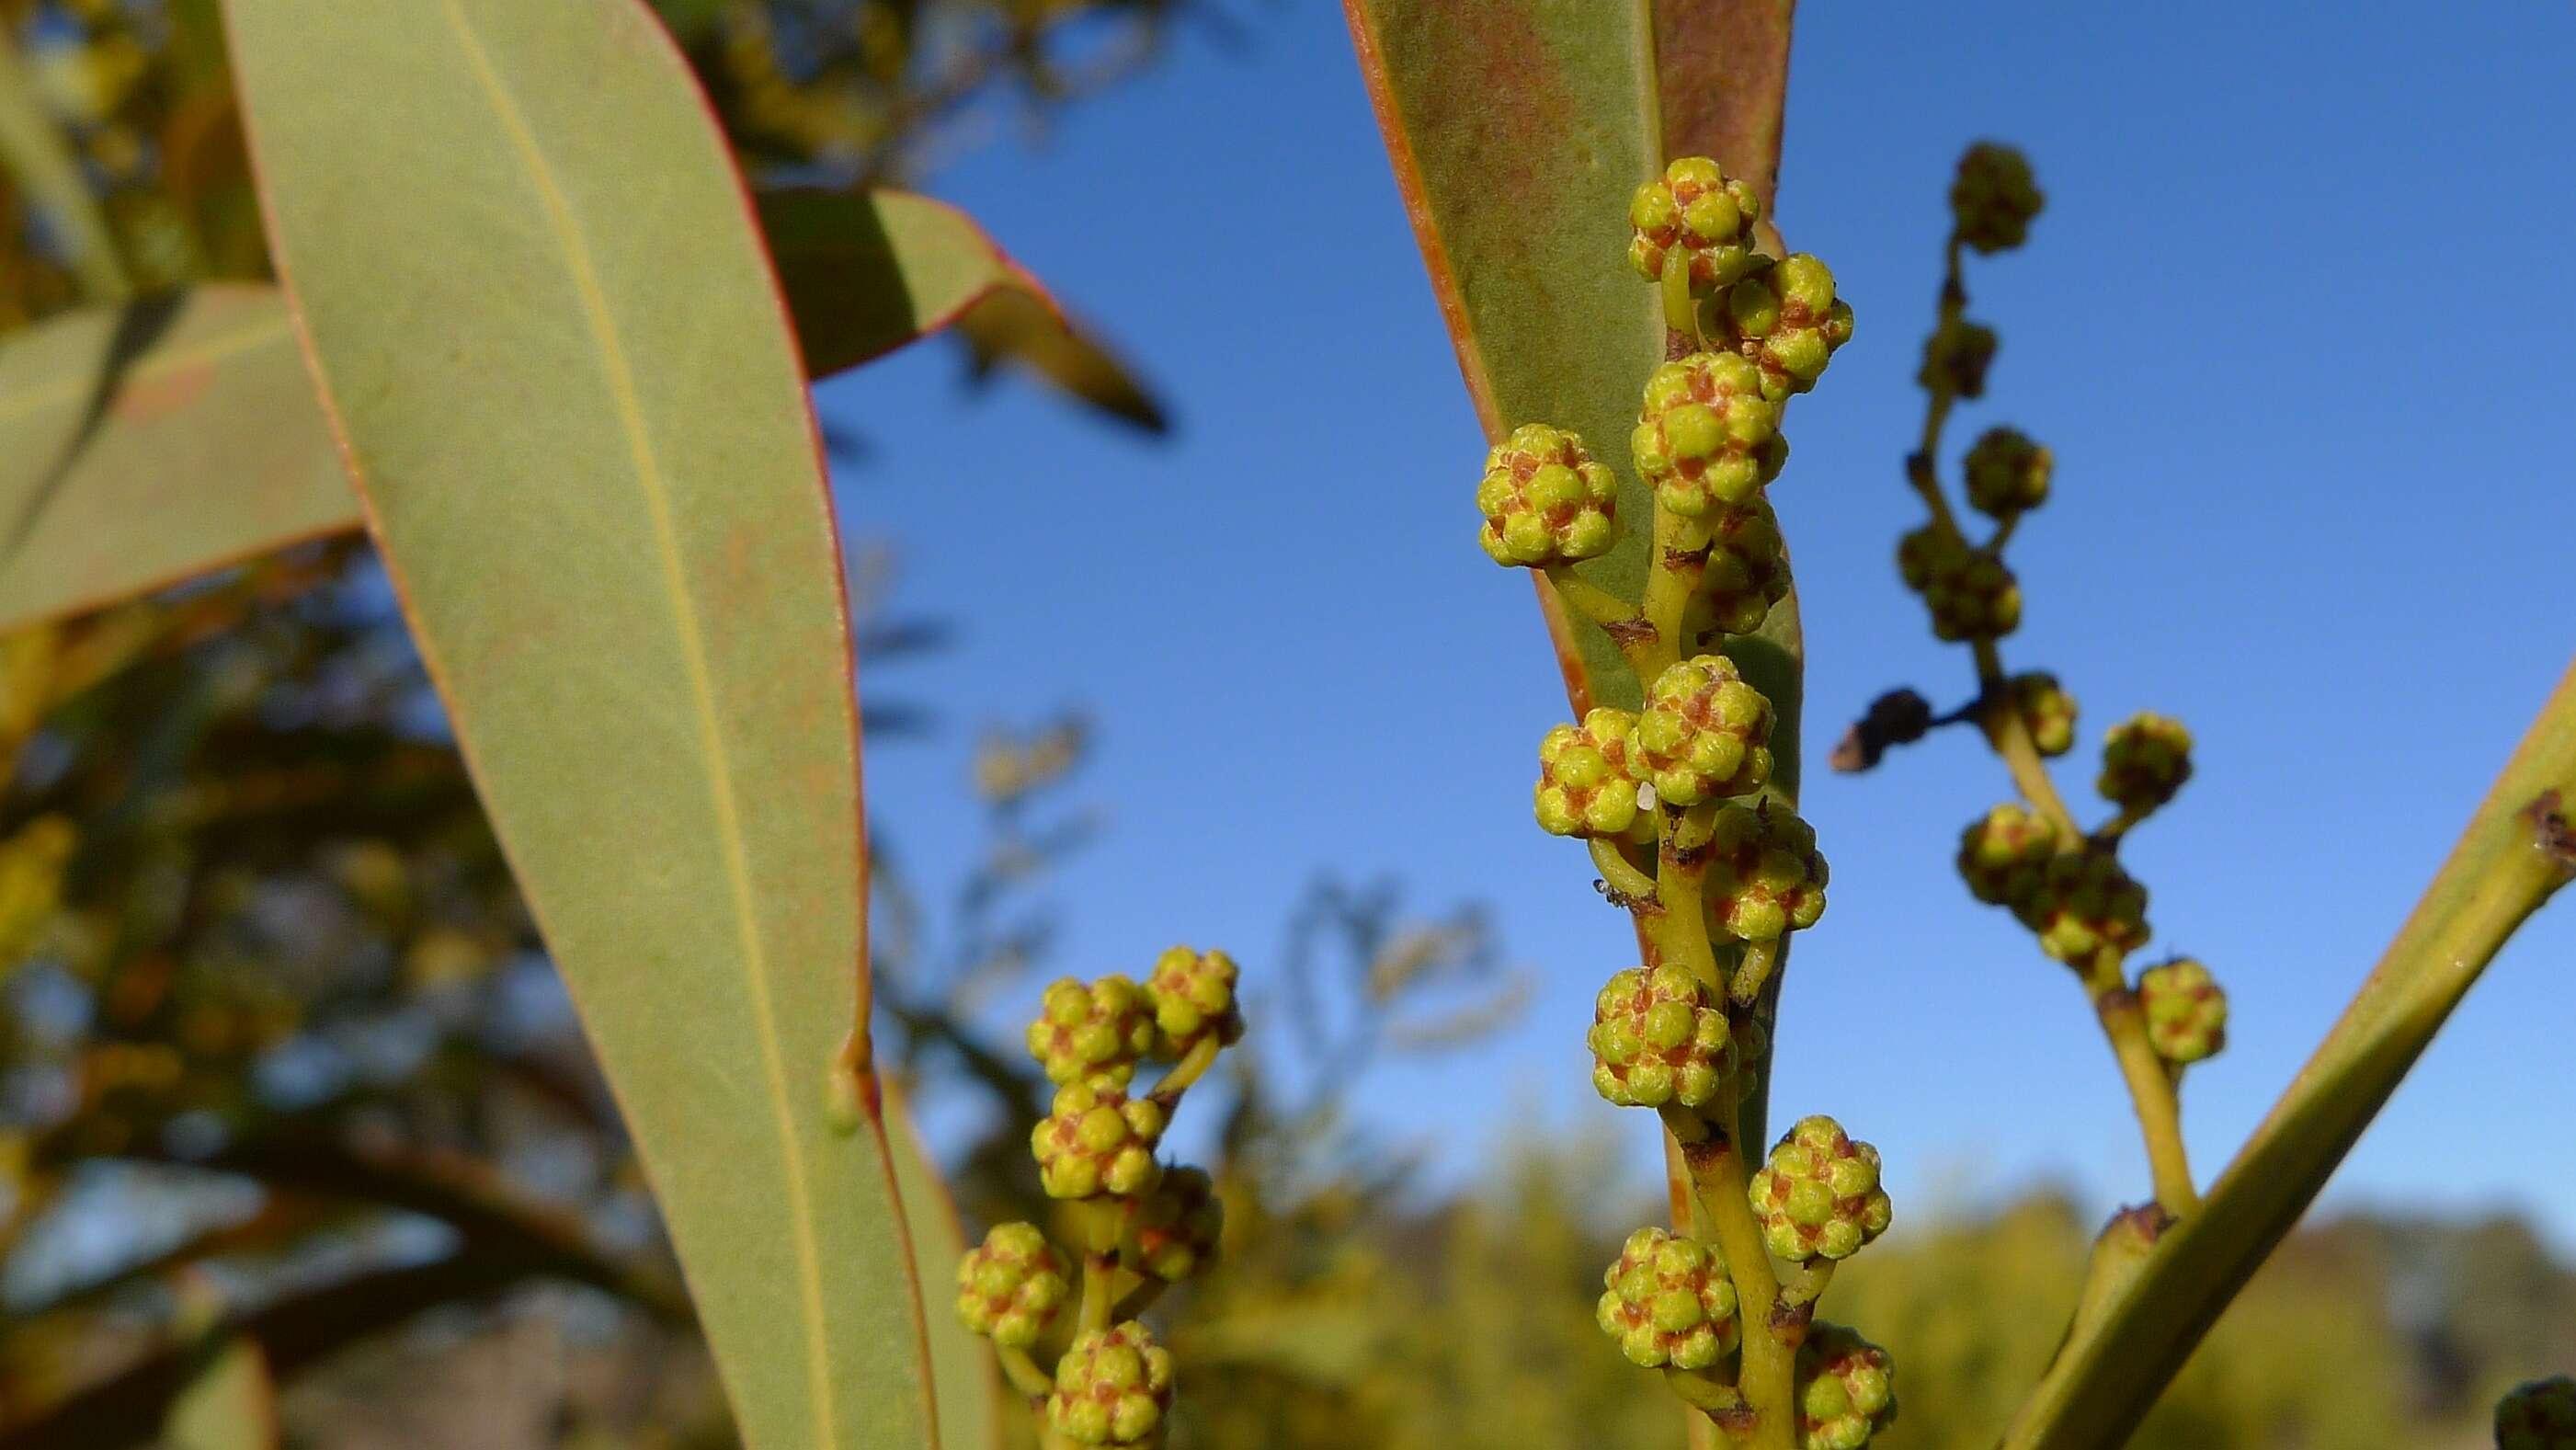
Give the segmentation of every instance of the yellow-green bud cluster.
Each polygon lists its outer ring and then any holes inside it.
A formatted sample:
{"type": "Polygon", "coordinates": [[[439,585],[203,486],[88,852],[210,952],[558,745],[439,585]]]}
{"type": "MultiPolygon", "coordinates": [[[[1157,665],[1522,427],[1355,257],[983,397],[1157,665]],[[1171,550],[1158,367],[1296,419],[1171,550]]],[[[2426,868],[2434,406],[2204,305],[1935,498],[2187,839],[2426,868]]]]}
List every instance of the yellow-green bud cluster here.
{"type": "Polygon", "coordinates": [[[1698,1108],[1714,1099],[1735,1071],[1734,1037],[1725,1005],[1685,967],[1670,963],[1652,968],[1633,968],[1617,972],[1596,995],[1595,1021],[1586,1038],[1594,1058],[1595,1090],[1614,1105],[1658,1108],[1671,1104],[1698,1108]]]}
{"type": "Polygon", "coordinates": [[[1761,214],[1760,200],[1749,185],[1725,177],[1716,163],[1705,156],[1673,160],[1662,176],[1638,187],[1629,211],[1632,232],[1628,257],[1640,277],[1659,281],[1676,249],[1684,259],[1691,292],[1702,296],[1730,285],[1762,261],[1753,250],[1753,229],[1761,214]]]}
{"type": "Polygon", "coordinates": [[[2053,467],[2051,451],[2014,428],[1994,427],[1980,436],[1965,455],[1963,468],[1967,497],[1976,509],[2000,521],[2040,506],[2047,498],[2053,467]]]}
{"type": "Polygon", "coordinates": [[[2078,707],[2073,697],[2064,691],[2054,673],[2035,671],[2014,676],[2010,682],[2013,707],[2018,712],[2036,750],[2044,757],[2058,757],[2073,748],[2078,707]]]}
{"type": "Polygon", "coordinates": [[[2495,1407],[2494,1428],[2497,1450],[2576,1450],[2576,1381],[2562,1375],[2520,1384],[2501,1398],[2495,1407]]]}
{"type": "Polygon", "coordinates": [[[1616,476],[1592,457],[1577,434],[1536,423],[1521,426],[1491,450],[1475,497],[1484,521],[1478,541],[1494,561],[1505,566],[1539,567],[1591,558],[1608,551],[1615,537],[1616,476]]]}
{"type": "Polygon", "coordinates": [[[1120,1085],[1129,1080],[1137,1062],[1154,1043],[1154,1006],[1143,989],[1125,975],[1109,974],[1089,984],[1067,977],[1050,984],[1042,996],[1039,1017],[1026,1029],[1027,1048],[1053,1083],[1062,1084],[1098,1077],[1120,1085]]]}
{"type": "Polygon", "coordinates": [[[1788,1261],[1845,1259],[1886,1230],[1891,1218],[1891,1202],[1880,1185],[1880,1157],[1873,1145],[1852,1141],[1832,1117],[1817,1115],[1800,1119],[1772,1150],[1765,1166],[1752,1176],[1748,1197],[1770,1252],[1788,1261]]]}
{"type": "Polygon", "coordinates": [[[2106,737],[2098,789],[2106,799],[2133,813],[2142,814],[2169,802],[2190,777],[2192,736],[2179,721],[2150,713],[2142,713],[2112,728],[2106,737]]]}
{"type": "Polygon", "coordinates": [[[1102,1195],[1135,1196],[1153,1188],[1161,1173],[1154,1155],[1167,1121],[1163,1108],[1151,1098],[1130,1096],[1104,1078],[1066,1085],[1057,1091],[1049,1114],[1032,1131],[1032,1150],[1040,1169],[1042,1187],[1050,1197],[1082,1200],[1102,1195]]]}
{"type": "Polygon", "coordinates": [[[1787,450],[1778,433],[1779,407],[1765,396],[1764,372],[1755,360],[1733,353],[1702,353],[1661,364],[1650,376],[1644,390],[1639,422],[1632,435],[1632,453],[1640,474],[1665,508],[1682,517],[1695,517],[1722,506],[1743,503],[1781,470],[1787,450]]]}
{"type": "Polygon", "coordinates": [[[2026,239],[2029,225],[2045,204],[2027,159],[2017,149],[1992,143],[1978,143],[1962,156],[1949,196],[1955,228],[1961,242],[1985,254],[2019,247],[2026,239]]]}
{"type": "Polygon", "coordinates": [[[1018,1222],[998,1225],[959,1263],[956,1306],[960,1318],[972,1332],[1009,1347],[1026,1348],[1046,1332],[1071,1291],[1065,1262],[1034,1225],[1018,1222]]]}
{"type": "Polygon", "coordinates": [[[1534,790],[1534,813],[1541,828],[1554,835],[1593,838],[1652,838],[1653,814],[1639,807],[1639,783],[1630,765],[1630,742],[1636,727],[1636,716],[1616,708],[1598,707],[1587,712],[1581,725],[1559,724],[1546,733],[1540,748],[1540,774],[1534,790]]]}
{"type": "Polygon", "coordinates": [[[2016,803],[1998,805],[1964,831],[1956,863],[1972,895],[1983,903],[2016,907],[2036,895],[2060,843],[2059,832],[2050,818],[2016,803]]]}
{"type": "Polygon", "coordinates": [[[1223,1228],[1223,1205],[1206,1170],[1193,1166],[1180,1166],[1167,1170],[1155,1190],[1139,1202],[1137,1214],[1137,1266],[1148,1276],[1167,1282],[1178,1282],[1201,1272],[1213,1262],[1223,1228]]]}
{"type": "Polygon", "coordinates": [[[1709,799],[1746,795],[1760,788],[1771,777],[1772,757],[1768,744],[1773,715],[1769,701],[1741,677],[1732,661],[1722,656],[1704,655],[1674,663],[1656,677],[1629,747],[1632,771],[1651,784],[1661,801],[1684,808],[1709,799]]]}
{"type": "Polygon", "coordinates": [[[1735,284],[1727,293],[1721,324],[1740,353],[1760,369],[1763,396],[1777,402],[1810,389],[1825,370],[1833,353],[1852,337],[1855,320],[1850,305],[1836,296],[1834,275],[1824,263],[1810,254],[1798,253],[1766,265],[1735,284]]]}
{"type": "Polygon", "coordinates": [[[1174,946],[1160,955],[1148,976],[1145,992],[1155,1019],[1157,1051],[1176,1058],[1212,1033],[1221,1044],[1240,1040],[1244,1027],[1237,1004],[1238,965],[1223,951],[1199,952],[1187,946],[1174,946]]]}
{"type": "Polygon", "coordinates": [[[1712,931],[1746,941],[1766,941],[1815,924],[1825,906],[1828,867],[1816,849],[1814,829],[1793,812],[1766,802],[1755,806],[1727,805],[1716,814],[1709,843],[1705,892],[1712,931]]]}
{"type": "Polygon", "coordinates": [[[1899,571],[1906,584],[1925,599],[1936,636],[1946,641],[1995,639],[2011,633],[2021,620],[2021,596],[2016,578],[1992,552],[1971,548],[1938,524],[1926,524],[1901,538],[1898,555],[1899,571]]]}
{"type": "Polygon", "coordinates": [[[1795,1369],[1800,1420],[1798,1442],[1801,1450],[1857,1450],[1894,1422],[1897,1414],[1891,1355],[1848,1328],[1820,1321],[1813,1324],[1797,1355],[1795,1369]]]}
{"type": "Polygon", "coordinates": [[[2179,957],[2141,972],[2137,991],[2150,1042],[2162,1058],[2180,1065],[2209,1059],[2224,1046],[2228,999],[2204,964],[2194,959],[2179,957]]]}
{"type": "Polygon", "coordinates": [[[1789,580],[1783,543],[1768,504],[1757,502],[1718,510],[1684,522],[1674,547],[1684,553],[1705,552],[1699,583],[1684,612],[1685,636],[1696,640],[1713,630],[1729,634],[1750,634],[1759,629],[1770,610],[1788,592],[1789,580]]]}
{"type": "Polygon", "coordinates": [[[1141,1322],[1130,1321],[1079,1335],[1059,1362],[1046,1406],[1049,1428],[1059,1437],[1083,1446],[1145,1447],[1156,1443],[1173,1396],[1171,1358],[1141,1322]]]}
{"type": "Polygon", "coordinates": [[[2151,934],[2144,917],[2147,895],[2144,887],[2129,876],[2109,852],[2090,848],[2058,854],[2049,860],[2033,893],[2013,903],[2017,917],[2039,937],[2042,950],[2057,960],[2077,966],[2106,948],[2125,954],[2145,944],[2151,934]]]}
{"type": "Polygon", "coordinates": [[[1739,1347],[1738,1298],[1718,1247],[1648,1226],[1629,1235],[1616,1262],[1604,1274],[1605,1289],[1597,1303],[1596,1321],[1632,1363],[1649,1368],[1668,1367],[1688,1371],[1708,1370],[1739,1347]]]}
{"type": "Polygon", "coordinates": [[[1924,361],[1918,375],[1918,383],[1932,393],[1971,400],[1983,396],[1987,374],[2000,344],[1993,329],[1966,319],[1954,319],[1937,328],[1927,340],[1924,361]]]}

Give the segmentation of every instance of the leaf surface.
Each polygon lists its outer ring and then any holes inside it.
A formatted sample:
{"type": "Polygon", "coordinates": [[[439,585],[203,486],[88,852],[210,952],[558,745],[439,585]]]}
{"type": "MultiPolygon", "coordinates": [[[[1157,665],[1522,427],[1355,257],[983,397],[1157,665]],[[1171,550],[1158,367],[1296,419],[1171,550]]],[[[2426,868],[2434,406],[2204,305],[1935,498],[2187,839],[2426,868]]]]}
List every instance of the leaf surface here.
{"type": "Polygon", "coordinates": [[[857,732],[839,554],[800,363],[738,173],[684,62],[639,0],[427,0],[388,8],[315,0],[230,0],[228,15],[269,232],[321,389],[417,639],[495,826],[634,1134],[749,1446],[910,1447],[935,1443],[920,1297],[862,1041],[843,1047],[867,1008],[857,732]]]}
{"type": "MultiPolygon", "coordinates": [[[[362,520],[301,360],[284,300],[272,287],[215,283],[173,296],[82,309],[0,339],[0,630],[102,606],[296,543],[359,528],[362,520]]],[[[959,325],[983,370],[1002,364],[1024,365],[1075,397],[1151,432],[1165,426],[1161,406],[1123,363],[1066,316],[1049,292],[956,207],[910,193],[792,189],[762,194],[759,202],[809,370],[820,378],[879,357],[929,333],[959,325]]]]}
{"type": "Polygon", "coordinates": [[[902,1098],[889,1089],[886,1115],[895,1176],[917,1257],[918,1275],[923,1286],[934,1390],[942,1442],[952,1450],[1001,1450],[1007,1443],[1001,1411],[1004,1389],[990,1343],[968,1330],[952,1308],[958,1268],[969,1246],[955,1205],[902,1098]]]}
{"type": "Polygon", "coordinates": [[[114,307],[84,308],[0,339],[0,630],[112,603],[275,549],[357,526],[357,508],[298,350],[291,319],[274,288],[226,284],[114,307]]]}

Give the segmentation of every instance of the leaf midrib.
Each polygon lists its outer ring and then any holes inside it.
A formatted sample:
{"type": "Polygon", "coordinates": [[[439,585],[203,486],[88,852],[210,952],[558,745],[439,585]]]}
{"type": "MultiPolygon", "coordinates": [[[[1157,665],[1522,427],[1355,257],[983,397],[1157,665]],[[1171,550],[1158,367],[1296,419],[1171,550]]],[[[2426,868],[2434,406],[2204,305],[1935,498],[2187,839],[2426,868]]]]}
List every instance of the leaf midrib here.
{"type": "Polygon", "coordinates": [[[715,700],[702,626],[690,594],[666,482],[645,421],[635,378],[582,228],[506,81],[497,71],[457,0],[441,0],[441,10],[531,178],[598,349],[653,528],[657,559],[666,578],[701,746],[709,761],[710,793],[759,1035],[762,1059],[791,1202],[808,1374],[817,1416],[817,1443],[830,1448],[840,1443],[821,1289],[820,1248],[815,1240],[812,1195],[789,1107],[790,1082],[780,1055],[765,944],[757,918],[741,817],[715,700]]]}
{"type": "MultiPolygon", "coordinates": [[[[282,310],[272,318],[246,320],[229,333],[219,334],[183,348],[162,351],[122,372],[120,382],[125,387],[156,379],[182,369],[219,362],[272,343],[292,342],[294,335],[291,319],[282,310]]],[[[81,403],[97,391],[96,379],[84,376],[69,376],[54,385],[27,390],[0,404],[0,427],[6,427],[51,408],[81,403]]]]}

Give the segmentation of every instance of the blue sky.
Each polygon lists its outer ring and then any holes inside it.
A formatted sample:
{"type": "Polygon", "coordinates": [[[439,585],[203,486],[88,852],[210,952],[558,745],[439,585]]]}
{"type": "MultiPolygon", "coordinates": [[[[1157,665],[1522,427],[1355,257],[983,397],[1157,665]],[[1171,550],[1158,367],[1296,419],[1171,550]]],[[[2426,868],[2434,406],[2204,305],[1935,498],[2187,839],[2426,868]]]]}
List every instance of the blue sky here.
{"type": "MultiPolygon", "coordinates": [[[[2341,1009],[2575,647],[2572,334],[2576,8],[2523,4],[2252,15],[2235,5],[1814,4],[1801,13],[1778,216],[1793,245],[1826,258],[1858,310],[1858,335],[1792,421],[1797,457],[1776,490],[1808,613],[1810,750],[1886,686],[1962,696],[1969,664],[1932,640],[1889,560],[1918,513],[1897,469],[1922,407],[1909,381],[1931,310],[1950,166],[1979,137],[2023,145],[2050,200],[2026,250],[1974,266],[1972,311],[2004,335],[1988,396],[1951,435],[2011,421],[2056,449],[2057,489],[2013,546],[2028,606],[2007,661],[2058,669],[2082,704],[2081,740],[2059,778],[2080,799],[2103,728],[2147,707],[2185,719],[2199,740],[2197,778],[2127,849],[2153,894],[2154,947],[2204,957],[2233,995],[2231,1047],[2185,1084],[2188,1137],[2205,1183],[2341,1009]]],[[[1524,1123],[1652,1143],[1652,1119],[1592,1097],[1581,1040],[1594,988],[1633,951],[1576,845],[1542,836],[1527,813],[1537,737],[1565,711],[1526,585],[1475,549],[1470,495],[1482,448],[1333,5],[1252,6],[1242,46],[1187,28],[1160,69],[1066,113],[1044,138],[1006,135],[932,176],[1161,384],[1179,431],[1154,447],[1020,383],[969,395],[947,349],[919,348],[822,388],[823,411],[872,445],[840,486],[849,529],[900,549],[903,605],[954,619],[958,647],[861,687],[936,704],[950,732],[871,755],[870,807],[914,862],[957,861],[976,839],[963,791],[973,726],[1082,704],[1101,728],[1085,791],[1108,810],[1108,832],[1050,891],[1065,910],[1064,970],[1140,972],[1172,940],[1229,946],[1259,979],[1310,874],[1398,871],[1424,909],[1478,897],[1543,987],[1517,1026],[1475,1051],[1375,1075],[1367,1111],[1387,1140],[1429,1147],[1447,1181],[1467,1179],[1524,1123]]],[[[2102,1202],[2145,1197],[2145,1167],[2111,1063],[2078,990],[2003,914],[1968,899],[1948,864],[1961,825],[2009,793],[1999,765],[1953,731],[1860,778],[1813,774],[1804,804],[1834,868],[1830,911],[1801,941],[1787,990],[1776,1093],[1783,1112],[1831,1111],[1886,1152],[1901,1211],[2062,1179],[2102,1202]]],[[[2576,906],[2563,903],[2508,948],[2349,1161],[2328,1202],[2529,1208],[2576,1244],[2566,1044],[2576,906]]]]}

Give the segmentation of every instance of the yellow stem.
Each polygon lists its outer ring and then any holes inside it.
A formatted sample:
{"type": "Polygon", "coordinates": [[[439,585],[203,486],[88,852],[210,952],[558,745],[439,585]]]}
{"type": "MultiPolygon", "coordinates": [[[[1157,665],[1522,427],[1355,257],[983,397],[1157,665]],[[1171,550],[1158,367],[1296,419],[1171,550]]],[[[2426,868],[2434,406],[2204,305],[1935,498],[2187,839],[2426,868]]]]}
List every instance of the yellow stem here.
{"type": "Polygon", "coordinates": [[[1656,880],[1631,861],[1618,843],[1594,836],[1587,842],[1593,863],[1607,884],[1632,902],[1654,902],[1658,894],[1656,880]]]}
{"type": "Polygon", "coordinates": [[[1797,1431],[1794,1398],[1795,1341],[1785,1337],[1774,1321],[1781,1290],[1748,1197],[1749,1168],[1737,1135],[1736,1112],[1729,1106],[1709,1139],[1683,1149],[1694,1182],[1696,1215],[1704,1233],[1713,1234],[1737,1291],[1742,1343],[1738,1388],[1755,1419],[1747,1445],[1753,1450],[1795,1450],[1797,1431]]]}
{"type": "Polygon", "coordinates": [[[1747,943],[1729,989],[1730,1000],[1738,1008],[1751,1007],[1757,1000],[1779,957],[1780,941],[1775,939],[1747,943]]]}

